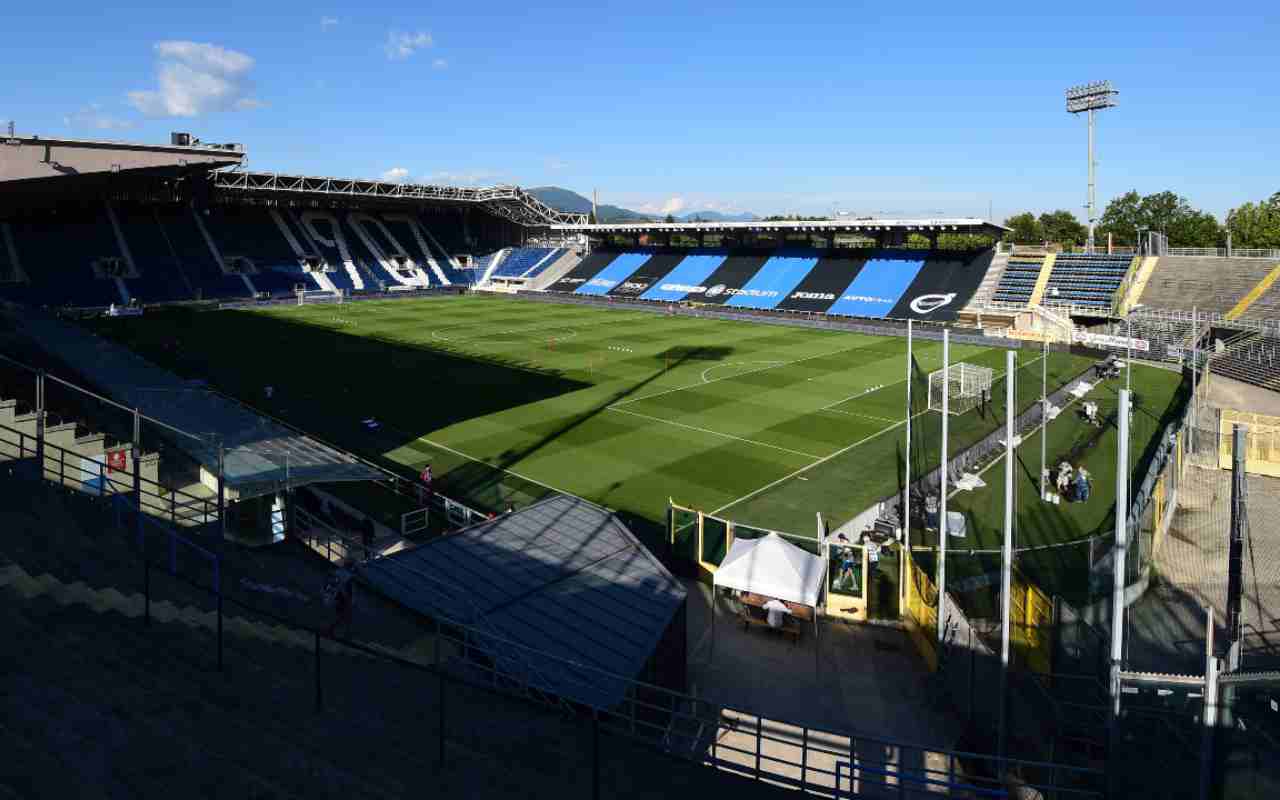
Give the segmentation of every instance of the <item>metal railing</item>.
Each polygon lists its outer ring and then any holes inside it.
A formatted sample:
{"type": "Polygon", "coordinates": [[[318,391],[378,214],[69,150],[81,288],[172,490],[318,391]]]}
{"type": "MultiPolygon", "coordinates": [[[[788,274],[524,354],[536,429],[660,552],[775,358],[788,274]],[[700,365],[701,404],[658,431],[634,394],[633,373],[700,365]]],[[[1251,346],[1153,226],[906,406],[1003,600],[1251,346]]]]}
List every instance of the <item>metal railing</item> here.
{"type": "Polygon", "coordinates": [[[1280,259],[1280,249],[1249,248],[1169,248],[1163,255],[1168,256],[1197,257],[1280,259]]]}
{"type": "MultiPolygon", "coordinates": [[[[43,465],[40,473],[44,479],[89,495],[128,495],[134,493],[135,471],[139,468],[137,459],[129,456],[134,470],[112,468],[106,463],[84,454],[55,445],[45,440],[43,444],[43,465]]],[[[138,475],[141,504],[146,514],[185,527],[204,525],[218,520],[218,504],[215,498],[201,498],[138,475]]],[[[0,425],[0,461],[36,459],[39,452],[37,435],[0,425]]]]}
{"type": "MultiPolygon", "coordinates": [[[[571,720],[582,728],[589,726],[595,745],[592,752],[593,798],[601,789],[599,736],[603,733],[671,759],[672,768],[680,762],[706,766],[825,797],[851,797],[881,787],[902,797],[944,794],[955,797],[1002,796],[1008,776],[1057,798],[1102,797],[1105,774],[1100,770],[935,748],[847,731],[833,731],[770,718],[747,709],[727,706],[548,654],[456,620],[436,617],[431,657],[409,658],[381,646],[342,638],[233,598],[225,600],[253,615],[315,638],[314,684],[316,711],[324,710],[324,655],[349,651],[435,676],[439,686],[437,765],[444,766],[448,731],[444,697],[452,707],[466,703],[465,694],[449,689],[472,688],[571,716],[571,720]],[[553,669],[561,694],[609,697],[608,703],[569,706],[544,683],[548,669],[553,669]]],[[[214,596],[218,608],[217,669],[223,668],[222,581],[226,576],[220,558],[138,511],[138,503],[121,494],[110,499],[118,521],[123,514],[137,514],[141,539],[137,551],[142,565],[148,624],[150,616],[152,549],[145,546],[145,531],[160,531],[168,536],[168,573],[177,581],[214,596]],[[186,577],[176,566],[180,546],[211,562],[215,568],[212,586],[186,577]]],[[[514,743],[493,730],[499,740],[495,754],[507,753],[514,743]]],[[[483,703],[462,717],[472,721],[489,713],[483,703]]]]}

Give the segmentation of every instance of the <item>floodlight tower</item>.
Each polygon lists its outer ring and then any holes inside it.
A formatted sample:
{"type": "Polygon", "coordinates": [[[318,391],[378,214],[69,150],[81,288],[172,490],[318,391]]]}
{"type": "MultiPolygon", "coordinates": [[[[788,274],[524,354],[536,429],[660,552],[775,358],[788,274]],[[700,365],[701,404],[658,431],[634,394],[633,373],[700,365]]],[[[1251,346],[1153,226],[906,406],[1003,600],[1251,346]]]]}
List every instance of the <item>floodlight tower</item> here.
{"type": "Polygon", "coordinates": [[[1110,81],[1101,81],[1070,88],[1066,92],[1066,109],[1070,114],[1088,113],[1088,193],[1087,198],[1088,232],[1087,248],[1090,253],[1094,252],[1095,240],[1096,209],[1095,196],[1095,163],[1094,150],[1095,112],[1117,106],[1116,96],[1119,92],[1112,88],[1110,81]]]}

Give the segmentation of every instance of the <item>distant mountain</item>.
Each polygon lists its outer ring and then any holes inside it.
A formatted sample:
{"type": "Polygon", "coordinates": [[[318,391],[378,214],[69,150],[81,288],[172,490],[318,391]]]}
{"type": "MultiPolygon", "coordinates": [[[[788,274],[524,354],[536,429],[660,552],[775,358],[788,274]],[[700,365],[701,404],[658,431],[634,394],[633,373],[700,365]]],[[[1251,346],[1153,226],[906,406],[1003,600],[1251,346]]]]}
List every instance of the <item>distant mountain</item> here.
{"type": "MultiPolygon", "coordinates": [[[[592,205],[589,199],[567,189],[547,186],[528,189],[528,193],[544,203],[558,210],[573,213],[590,213],[592,205]]],[[[653,217],[634,211],[611,205],[603,204],[598,207],[599,222],[652,221],[653,217]]]]}
{"type": "Polygon", "coordinates": [[[729,214],[707,210],[706,211],[694,212],[675,217],[679,221],[686,222],[696,220],[708,222],[740,222],[755,221],[759,219],[755,214],[748,212],[729,214]]]}
{"type": "MultiPolygon", "coordinates": [[[[559,187],[533,187],[527,191],[542,202],[558,210],[573,213],[589,213],[591,209],[591,200],[573,191],[559,187]]],[[[658,221],[663,217],[643,213],[607,204],[603,204],[598,207],[599,222],[658,221]]],[[[687,222],[695,219],[708,222],[753,221],[759,218],[752,213],[727,214],[715,211],[706,210],[684,214],[674,217],[677,221],[687,222]]]]}

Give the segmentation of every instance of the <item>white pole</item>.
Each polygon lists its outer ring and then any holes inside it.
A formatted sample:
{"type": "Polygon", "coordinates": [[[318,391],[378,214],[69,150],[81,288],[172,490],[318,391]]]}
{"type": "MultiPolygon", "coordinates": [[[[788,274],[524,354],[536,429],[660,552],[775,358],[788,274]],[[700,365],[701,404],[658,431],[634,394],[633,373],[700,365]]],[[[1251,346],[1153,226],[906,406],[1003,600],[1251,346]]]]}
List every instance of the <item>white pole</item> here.
{"type": "Polygon", "coordinates": [[[1095,253],[1095,222],[1096,218],[1095,201],[1095,170],[1094,147],[1094,109],[1090,108],[1088,112],[1088,217],[1088,231],[1087,252],[1091,254],[1095,253]]]}
{"type": "Polygon", "coordinates": [[[903,529],[902,550],[899,561],[899,614],[905,613],[906,606],[908,571],[908,560],[911,550],[910,528],[911,452],[911,432],[913,411],[912,400],[913,366],[913,322],[908,319],[907,332],[907,356],[906,361],[907,383],[907,398],[906,439],[904,461],[904,482],[902,506],[902,520],[903,529]]]}
{"type": "Polygon", "coordinates": [[[909,320],[907,327],[907,347],[906,370],[907,374],[906,403],[907,410],[906,429],[904,483],[902,510],[903,536],[903,547],[905,553],[910,551],[910,507],[911,461],[912,410],[912,394],[913,372],[912,366],[913,352],[913,322],[909,320]]]}
{"type": "Polygon", "coordinates": [[[937,569],[938,612],[937,627],[938,640],[940,645],[945,642],[946,564],[947,539],[948,445],[949,403],[949,328],[943,332],[943,376],[940,470],[939,525],[939,553],[937,569]]]}
{"type": "Polygon", "coordinates": [[[1046,488],[1045,484],[1047,472],[1047,427],[1048,421],[1047,412],[1048,408],[1047,393],[1047,340],[1043,343],[1042,354],[1042,386],[1041,407],[1042,413],[1040,434],[1041,452],[1039,489],[1041,500],[1046,497],[1046,488]]]}
{"type": "Polygon", "coordinates": [[[1015,429],[1015,381],[1011,378],[1014,374],[1016,358],[1014,351],[1010,350],[1006,356],[1006,374],[1011,377],[1006,381],[1006,455],[1005,464],[1004,535],[1001,576],[1001,613],[1002,617],[1001,658],[998,741],[998,757],[1003,758],[1005,753],[1006,731],[1006,697],[1007,681],[1010,658],[1011,595],[1011,575],[1013,552],[1015,429]]]}
{"type": "Polygon", "coordinates": [[[1129,417],[1130,398],[1128,390],[1121,390],[1119,402],[1115,488],[1115,544],[1113,550],[1113,588],[1111,630],[1111,682],[1113,723],[1117,721],[1120,711],[1120,674],[1123,651],[1124,596],[1127,547],[1128,473],[1129,417]]]}

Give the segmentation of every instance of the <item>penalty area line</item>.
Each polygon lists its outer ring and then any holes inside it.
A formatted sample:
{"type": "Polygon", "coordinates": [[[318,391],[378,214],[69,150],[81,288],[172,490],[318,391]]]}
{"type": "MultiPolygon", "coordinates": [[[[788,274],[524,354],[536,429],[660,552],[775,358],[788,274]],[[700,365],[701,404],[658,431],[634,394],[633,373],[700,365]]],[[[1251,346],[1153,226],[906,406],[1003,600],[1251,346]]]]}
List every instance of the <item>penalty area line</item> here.
{"type": "Polygon", "coordinates": [[[733,435],[720,432],[709,429],[660,418],[612,406],[606,408],[615,412],[627,414],[655,422],[662,423],[729,439],[749,444],[772,449],[808,458],[821,458],[816,455],[733,435]]]}

